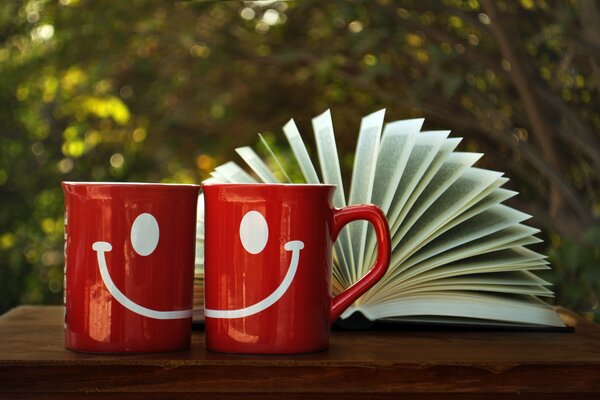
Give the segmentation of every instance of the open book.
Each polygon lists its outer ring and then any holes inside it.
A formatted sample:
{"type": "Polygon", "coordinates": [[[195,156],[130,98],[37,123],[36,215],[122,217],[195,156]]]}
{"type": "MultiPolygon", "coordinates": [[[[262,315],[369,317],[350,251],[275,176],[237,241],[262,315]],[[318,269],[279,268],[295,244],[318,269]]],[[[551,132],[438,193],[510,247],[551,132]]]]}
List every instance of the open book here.
{"type": "MultiPolygon", "coordinates": [[[[392,240],[392,257],[388,273],[341,316],[345,319],[358,312],[369,320],[392,319],[406,322],[503,326],[564,327],[563,323],[551,306],[540,299],[554,296],[548,283],[531,272],[550,268],[546,257],[525,247],[542,241],[534,236],[539,230],[522,224],[530,216],[501,203],[518,193],[501,187],[509,180],[502,173],[473,167],[482,154],[455,151],[461,138],[448,138],[450,131],[421,131],[423,119],[403,120],[384,124],[384,109],[363,118],[360,127],[348,199],[345,195],[331,116],[329,110],[312,119],[320,169],[320,178],[293,120],[284,125],[283,130],[306,183],[325,183],[338,185],[334,198],[335,207],[365,203],[377,204],[387,216],[392,240]]],[[[352,223],[343,229],[334,245],[333,292],[337,293],[356,282],[373,264],[376,254],[376,240],[371,227],[364,221],[352,223]]],[[[263,160],[250,146],[235,149],[251,170],[252,175],[232,161],[219,166],[211,173],[209,181],[242,183],[263,182],[290,182],[289,174],[261,136],[270,156],[263,160]]]]}

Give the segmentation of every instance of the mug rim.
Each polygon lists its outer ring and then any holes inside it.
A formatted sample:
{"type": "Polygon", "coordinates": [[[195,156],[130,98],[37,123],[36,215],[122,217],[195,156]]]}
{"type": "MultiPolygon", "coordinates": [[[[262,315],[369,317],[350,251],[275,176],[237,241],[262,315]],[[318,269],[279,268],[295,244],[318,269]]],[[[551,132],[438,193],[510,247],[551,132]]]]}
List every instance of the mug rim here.
{"type": "Polygon", "coordinates": [[[252,183],[243,183],[221,182],[208,182],[200,184],[202,187],[219,186],[224,186],[233,187],[237,186],[242,187],[298,187],[317,188],[315,187],[324,188],[337,188],[337,184],[317,183],[319,184],[309,183],[266,183],[262,182],[252,183]]]}
{"type": "Polygon", "coordinates": [[[102,181],[98,182],[94,181],[62,181],[62,184],[76,186],[111,186],[115,185],[122,186],[164,186],[187,187],[202,187],[198,184],[174,183],[134,182],[114,182],[102,181]]]}

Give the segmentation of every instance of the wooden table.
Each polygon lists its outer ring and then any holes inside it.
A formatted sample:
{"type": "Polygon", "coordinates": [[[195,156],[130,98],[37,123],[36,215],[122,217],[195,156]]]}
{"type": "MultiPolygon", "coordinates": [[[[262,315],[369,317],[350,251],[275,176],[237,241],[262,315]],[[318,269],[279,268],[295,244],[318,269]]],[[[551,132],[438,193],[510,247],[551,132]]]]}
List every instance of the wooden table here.
{"type": "Polygon", "coordinates": [[[278,398],[347,399],[419,398],[488,399],[532,398],[537,399],[600,399],[600,327],[564,310],[560,310],[562,318],[576,327],[575,333],[403,329],[394,331],[356,332],[332,332],[330,351],[296,356],[248,356],[219,354],[205,350],[203,332],[194,332],[192,349],[185,352],[120,356],[80,354],[63,349],[63,308],[54,306],[21,306],[0,317],[0,399],[81,398],[83,393],[93,398],[133,399],[177,398],[262,399],[278,398]]]}

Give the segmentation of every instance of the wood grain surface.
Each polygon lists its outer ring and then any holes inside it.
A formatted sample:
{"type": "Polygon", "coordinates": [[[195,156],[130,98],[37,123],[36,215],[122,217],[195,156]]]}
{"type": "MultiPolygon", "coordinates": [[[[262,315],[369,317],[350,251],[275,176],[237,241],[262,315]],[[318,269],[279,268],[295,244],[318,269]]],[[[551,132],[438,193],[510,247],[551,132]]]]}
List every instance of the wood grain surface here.
{"type": "Polygon", "coordinates": [[[274,356],[220,354],[205,350],[203,332],[194,332],[190,351],[155,354],[109,355],[83,354],[65,350],[63,343],[63,308],[54,306],[20,306],[0,317],[0,399],[80,398],[84,394],[89,398],[126,399],[183,398],[263,399],[287,397],[292,399],[313,398],[381,399],[385,398],[422,399],[444,398],[453,399],[507,399],[518,398],[547,399],[600,399],[600,327],[564,309],[559,310],[562,318],[575,329],[575,333],[404,329],[355,332],[332,332],[330,350],[313,354],[274,356]]]}

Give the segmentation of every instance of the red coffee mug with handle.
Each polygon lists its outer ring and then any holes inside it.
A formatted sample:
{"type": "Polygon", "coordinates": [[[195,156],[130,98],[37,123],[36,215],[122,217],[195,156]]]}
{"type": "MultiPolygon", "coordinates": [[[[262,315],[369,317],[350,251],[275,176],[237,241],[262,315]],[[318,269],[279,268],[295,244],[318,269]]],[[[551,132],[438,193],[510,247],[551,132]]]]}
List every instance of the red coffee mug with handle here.
{"type": "Polygon", "coordinates": [[[67,348],[79,351],[109,353],[134,352],[155,352],[181,350],[190,347],[195,243],[196,207],[200,185],[73,182],[62,182],[66,205],[65,216],[65,344],[67,348]]]}
{"type": "Polygon", "coordinates": [[[384,214],[375,205],[357,205],[335,210],[332,203],[335,185],[256,184],[204,184],[203,188],[205,204],[205,318],[206,344],[209,349],[222,352],[283,354],[318,351],[328,348],[330,326],[346,308],[380,279],[387,270],[390,258],[390,244],[389,231],[384,214]],[[363,278],[334,298],[331,294],[332,246],[343,226],[355,220],[366,220],[372,223],[378,240],[378,254],[375,264],[363,278]]]}

